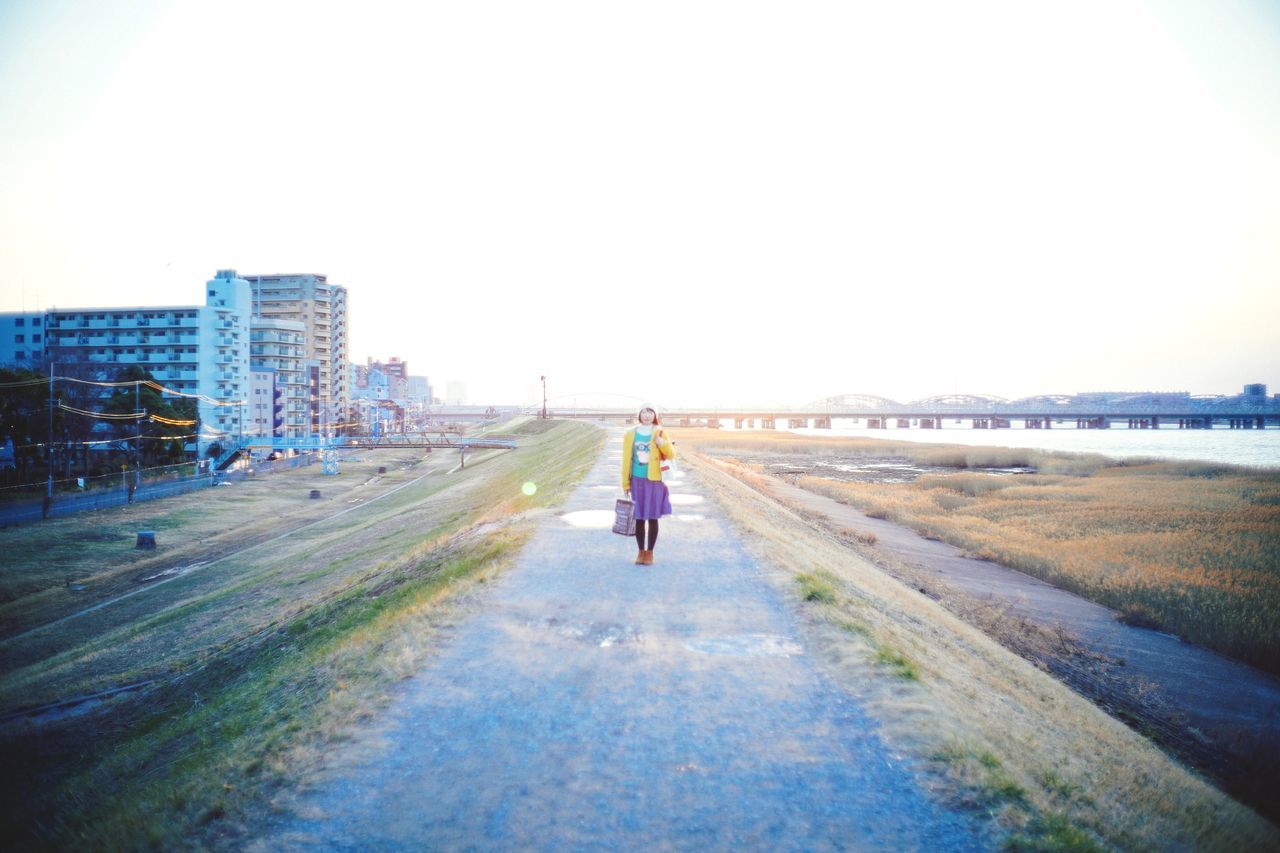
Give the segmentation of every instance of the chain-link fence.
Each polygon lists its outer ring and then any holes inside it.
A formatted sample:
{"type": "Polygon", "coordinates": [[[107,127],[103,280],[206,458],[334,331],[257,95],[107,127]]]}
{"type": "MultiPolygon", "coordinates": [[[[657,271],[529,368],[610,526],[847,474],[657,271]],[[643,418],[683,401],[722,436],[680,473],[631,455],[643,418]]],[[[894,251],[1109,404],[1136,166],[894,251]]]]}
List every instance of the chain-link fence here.
{"type": "Polygon", "coordinates": [[[229,471],[217,472],[200,471],[195,463],[144,469],[127,469],[118,474],[56,479],[52,499],[47,495],[47,484],[27,484],[0,489],[0,526],[8,526],[87,511],[117,507],[130,503],[183,494],[196,490],[316,464],[320,455],[314,452],[267,461],[248,463],[229,471]]]}

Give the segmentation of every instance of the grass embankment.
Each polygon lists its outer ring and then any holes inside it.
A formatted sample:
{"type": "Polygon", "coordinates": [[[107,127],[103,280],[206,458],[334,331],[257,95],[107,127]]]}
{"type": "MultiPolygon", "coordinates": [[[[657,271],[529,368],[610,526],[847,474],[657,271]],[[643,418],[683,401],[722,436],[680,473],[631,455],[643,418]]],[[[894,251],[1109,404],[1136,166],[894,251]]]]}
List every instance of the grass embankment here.
{"type": "MultiPolygon", "coordinates": [[[[266,811],[272,792],[315,769],[327,747],[385,702],[396,681],[417,671],[430,653],[432,631],[451,614],[458,593],[482,583],[505,565],[532,531],[537,511],[562,499],[593,463],[604,436],[590,425],[566,423],[544,433],[542,425],[513,427],[521,439],[519,450],[477,453],[460,472],[454,454],[434,454],[405,467],[394,484],[366,481],[359,498],[343,477],[361,480],[367,472],[353,464],[322,482],[336,497],[322,518],[309,506],[281,522],[281,496],[312,484],[282,476],[265,489],[206,493],[200,515],[179,500],[170,518],[156,501],[153,520],[172,521],[162,542],[205,539],[211,558],[203,567],[45,631],[0,642],[0,711],[126,684],[152,682],[138,690],[37,717],[13,716],[0,727],[0,748],[7,769],[3,836],[29,846],[124,848],[235,845],[249,825],[266,811]],[[207,515],[242,520],[259,547],[244,548],[221,537],[207,515]],[[284,522],[297,528],[292,535],[271,541],[284,522]],[[532,497],[521,490],[526,481],[538,485],[532,497]]],[[[85,578],[88,593],[99,578],[114,591],[154,572],[157,558],[114,539],[82,542],[79,558],[70,545],[61,555],[64,570],[87,562],[108,567],[85,578]],[[138,571],[130,559],[149,564],[138,571]]],[[[29,592],[46,617],[76,612],[51,601],[67,589],[29,592]]],[[[200,549],[182,545],[169,562],[201,558],[200,549]]],[[[371,454],[372,464],[387,464],[387,455],[371,454]]],[[[95,519],[82,519],[83,530],[95,530],[95,519]]]]}
{"type": "Polygon", "coordinates": [[[899,442],[797,438],[785,441],[736,437],[728,439],[691,437],[704,448],[747,449],[808,455],[895,456],[935,467],[1032,467],[1034,474],[1003,475],[971,471],[923,476],[909,484],[868,484],[806,475],[795,480],[798,485],[962,548],[973,555],[1012,567],[1115,609],[1130,623],[1157,628],[1280,674],[1280,473],[1193,462],[1127,462],[1008,448],[925,447],[899,442]]]}
{"type": "Polygon", "coordinates": [[[835,667],[836,676],[871,703],[890,743],[932,765],[940,773],[942,792],[969,806],[989,812],[1007,830],[1007,849],[1089,850],[1102,848],[1235,850],[1272,848],[1280,843],[1274,826],[1172,761],[1148,741],[934,601],[890,577],[838,539],[694,452],[683,457],[767,562],[794,574],[794,589],[812,613],[818,651],[835,667]]]}

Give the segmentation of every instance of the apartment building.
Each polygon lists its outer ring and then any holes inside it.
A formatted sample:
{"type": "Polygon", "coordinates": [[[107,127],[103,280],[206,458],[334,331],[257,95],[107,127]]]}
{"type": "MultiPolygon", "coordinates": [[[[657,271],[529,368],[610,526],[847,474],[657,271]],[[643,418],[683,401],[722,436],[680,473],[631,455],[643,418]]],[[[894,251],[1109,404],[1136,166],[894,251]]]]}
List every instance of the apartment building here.
{"type": "Polygon", "coordinates": [[[202,428],[196,446],[202,457],[212,443],[234,440],[242,434],[244,412],[249,392],[249,330],[251,293],[248,282],[237,276],[234,270],[221,270],[206,284],[205,305],[51,309],[43,314],[45,352],[52,370],[86,378],[111,379],[121,367],[135,363],[146,368],[158,382],[177,392],[205,397],[197,403],[202,428]]]}
{"type": "Polygon", "coordinates": [[[318,369],[317,432],[327,434],[342,431],[351,415],[348,356],[347,293],[345,286],[328,283],[326,276],[313,274],[245,275],[252,287],[253,316],[266,320],[287,320],[302,323],[305,337],[305,359],[315,362],[318,369]]]}
{"type": "Polygon", "coordinates": [[[44,312],[14,312],[0,314],[0,366],[11,367],[40,367],[44,358],[44,312]]]}
{"type": "Polygon", "coordinates": [[[310,382],[305,368],[306,356],[306,327],[299,321],[259,317],[254,316],[250,325],[250,361],[252,371],[272,371],[274,398],[278,405],[278,411],[274,412],[270,429],[257,434],[297,439],[319,432],[319,423],[314,423],[311,415],[310,382]]]}
{"type": "Polygon", "coordinates": [[[282,390],[276,383],[278,373],[273,369],[254,366],[251,360],[250,375],[250,387],[247,410],[246,435],[257,437],[272,437],[279,434],[283,426],[283,405],[282,390]]]}

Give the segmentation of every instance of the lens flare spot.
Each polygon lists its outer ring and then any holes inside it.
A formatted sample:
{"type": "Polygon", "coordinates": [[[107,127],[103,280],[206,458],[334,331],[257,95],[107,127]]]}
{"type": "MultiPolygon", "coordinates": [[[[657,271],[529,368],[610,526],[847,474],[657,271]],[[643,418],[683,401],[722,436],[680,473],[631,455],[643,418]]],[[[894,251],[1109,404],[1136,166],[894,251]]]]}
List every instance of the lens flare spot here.
{"type": "Polygon", "coordinates": [[[527,496],[533,496],[537,490],[536,484],[532,482],[525,482],[522,487],[523,494],[527,496]]]}

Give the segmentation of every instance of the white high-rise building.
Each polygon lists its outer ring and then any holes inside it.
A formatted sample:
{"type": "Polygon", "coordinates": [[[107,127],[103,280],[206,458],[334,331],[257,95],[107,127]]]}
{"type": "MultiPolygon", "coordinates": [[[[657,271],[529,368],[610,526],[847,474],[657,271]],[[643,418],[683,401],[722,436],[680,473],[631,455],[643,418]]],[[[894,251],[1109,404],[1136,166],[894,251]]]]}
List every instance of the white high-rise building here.
{"type": "Polygon", "coordinates": [[[345,286],[329,283],[325,276],[312,274],[246,275],[252,287],[254,317],[301,322],[304,327],[306,359],[316,362],[318,369],[318,397],[319,433],[330,434],[341,431],[351,415],[348,359],[347,292],[345,286]]]}
{"type": "Polygon", "coordinates": [[[250,389],[250,291],[248,282],[237,276],[235,270],[221,270],[207,283],[206,306],[199,310],[199,369],[198,393],[204,398],[197,403],[203,434],[212,433],[225,436],[223,445],[243,437],[250,389]]]}
{"type": "Polygon", "coordinates": [[[311,421],[310,388],[304,364],[306,360],[305,327],[300,321],[255,317],[251,320],[251,366],[254,370],[267,369],[274,371],[275,392],[279,400],[278,422],[264,434],[285,438],[300,439],[318,431],[318,425],[311,421]]]}

